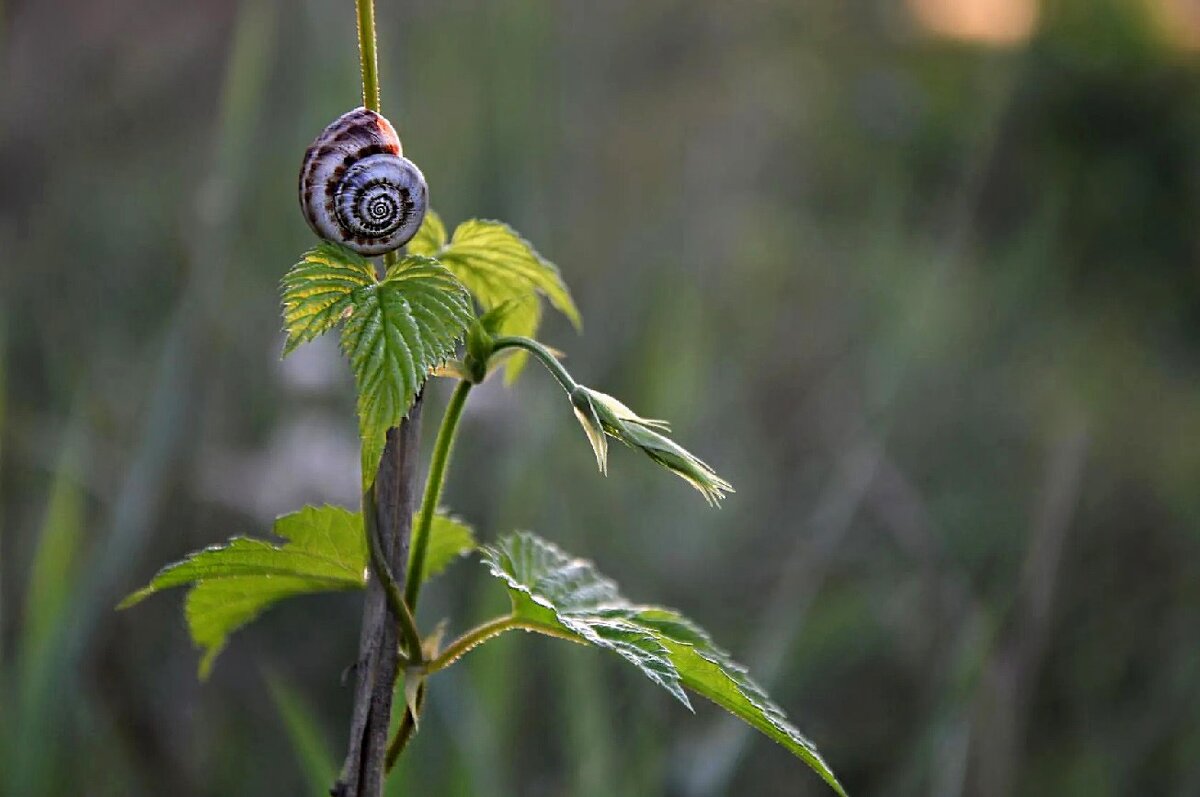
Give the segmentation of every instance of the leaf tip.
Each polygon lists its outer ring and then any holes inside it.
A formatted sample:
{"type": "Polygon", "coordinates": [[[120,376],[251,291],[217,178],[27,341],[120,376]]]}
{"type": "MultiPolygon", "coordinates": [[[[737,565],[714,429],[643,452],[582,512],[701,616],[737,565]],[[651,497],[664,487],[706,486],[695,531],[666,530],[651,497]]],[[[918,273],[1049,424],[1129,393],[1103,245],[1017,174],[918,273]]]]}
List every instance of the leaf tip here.
{"type": "Polygon", "coordinates": [[[419,719],[420,715],[419,704],[419,698],[422,682],[422,678],[418,677],[417,673],[414,671],[405,674],[404,693],[406,705],[409,713],[413,720],[414,729],[419,730],[419,719]]]}
{"type": "Polygon", "coordinates": [[[156,591],[153,586],[147,586],[129,594],[116,605],[114,610],[119,611],[125,610],[141,602],[156,591]]]}
{"type": "Polygon", "coordinates": [[[561,307],[557,308],[569,321],[577,334],[582,334],[583,330],[583,324],[582,317],[574,303],[568,299],[568,303],[561,307]]]}
{"type": "Polygon", "coordinates": [[[198,679],[203,683],[209,680],[215,660],[223,648],[223,644],[207,646],[198,666],[198,679]]]}

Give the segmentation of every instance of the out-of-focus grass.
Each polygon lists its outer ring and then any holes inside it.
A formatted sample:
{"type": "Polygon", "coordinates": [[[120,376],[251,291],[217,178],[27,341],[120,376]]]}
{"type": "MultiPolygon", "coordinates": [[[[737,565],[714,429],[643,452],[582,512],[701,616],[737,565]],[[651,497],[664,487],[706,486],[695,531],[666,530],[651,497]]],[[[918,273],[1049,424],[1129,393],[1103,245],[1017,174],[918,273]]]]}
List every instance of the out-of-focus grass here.
{"type": "MultiPolygon", "coordinates": [[[[4,304],[0,301],[0,469],[2,469],[4,461],[5,413],[7,398],[7,316],[4,311],[4,304]]],[[[3,567],[0,567],[0,663],[4,662],[5,642],[4,635],[5,597],[4,590],[3,567]]],[[[0,563],[4,558],[5,539],[4,530],[4,513],[0,513],[0,563]]],[[[3,681],[0,679],[0,712],[4,707],[3,681]]],[[[0,478],[0,503],[3,501],[3,482],[0,478]]],[[[4,475],[0,470],[0,477],[4,475]]]]}
{"type": "Polygon", "coordinates": [[[6,777],[15,795],[53,792],[63,784],[62,773],[57,771],[57,763],[70,755],[69,747],[55,729],[79,715],[67,690],[74,690],[54,677],[60,672],[55,663],[64,656],[70,617],[78,608],[77,580],[85,521],[83,496],[78,483],[82,441],[77,421],[60,452],[36,542],[35,554],[24,587],[23,613],[17,645],[19,653],[12,690],[16,693],[8,702],[14,709],[14,721],[5,724],[6,777]]]}
{"type": "MultiPolygon", "coordinates": [[[[600,564],[632,596],[679,607],[759,673],[856,794],[985,794],[1005,686],[996,669],[1023,636],[1024,571],[1039,558],[1035,521],[1064,433],[1083,421],[1089,440],[1049,602],[1047,646],[1021,669],[1023,741],[1003,765],[1015,794],[1194,793],[1200,778],[1194,631],[1200,618],[1200,455],[1197,283],[1196,55],[1158,32],[1143,0],[1045,3],[1031,40],[1002,50],[930,36],[895,3],[463,2],[379,3],[384,105],[450,223],[472,214],[508,220],[562,267],[586,319],[583,337],[551,318],[545,334],[582,381],[674,423],[679,438],[738,487],[721,512],[709,512],[629,452],[617,450],[604,480],[551,384],[531,370],[511,393],[489,383],[473,392],[445,500],[489,538],[527,527],[600,564]]],[[[303,703],[338,763],[350,694],[337,681],[353,656],[359,605],[352,595],[282,606],[236,639],[204,688],[194,684],[195,657],[171,600],[117,617],[111,600],[187,550],[266,526],[297,501],[339,498],[355,450],[350,377],[332,345],[280,370],[277,279],[312,239],[294,205],[295,169],[315,131],[358,101],[352,13],[327,0],[175,5],[129,0],[101,13],[87,3],[3,3],[0,236],[4,345],[0,402],[0,715],[17,717],[31,656],[25,617],[66,612],[65,657],[50,662],[38,759],[22,764],[29,794],[253,794],[312,789],[320,772],[300,765],[259,669],[266,663],[303,703]],[[50,498],[70,489],[83,514],[73,547],[79,597],[31,599],[30,576],[46,559],[50,498]],[[73,429],[80,443],[71,480],[59,472],[73,429]]],[[[429,711],[392,792],[476,794],[704,793],[695,757],[717,770],[707,793],[820,793],[785,755],[753,737],[731,743],[709,707],[690,717],[600,658],[520,635],[481,649],[432,684],[429,711]]],[[[451,618],[452,632],[503,609],[504,596],[465,561],[431,587],[421,622],[451,618]]],[[[5,778],[24,744],[24,723],[1,722],[5,778]]]]}
{"type": "Polygon", "coordinates": [[[298,763],[304,774],[309,793],[318,797],[325,797],[337,774],[337,767],[318,720],[304,698],[278,676],[269,673],[264,676],[277,710],[286,730],[298,763]]]}

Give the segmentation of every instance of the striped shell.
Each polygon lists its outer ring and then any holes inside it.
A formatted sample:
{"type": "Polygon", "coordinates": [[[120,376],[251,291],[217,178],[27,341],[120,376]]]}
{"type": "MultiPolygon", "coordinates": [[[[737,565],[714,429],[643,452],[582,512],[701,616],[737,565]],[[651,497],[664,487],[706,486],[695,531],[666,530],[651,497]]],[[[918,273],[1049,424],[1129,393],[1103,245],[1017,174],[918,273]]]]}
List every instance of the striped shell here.
{"type": "Polygon", "coordinates": [[[299,180],[300,204],[310,227],[322,238],[342,244],[363,255],[376,255],[399,249],[416,234],[425,215],[428,202],[428,189],[422,173],[412,162],[402,156],[401,144],[394,128],[385,118],[373,111],[360,107],[341,116],[322,131],[305,153],[299,180]]]}

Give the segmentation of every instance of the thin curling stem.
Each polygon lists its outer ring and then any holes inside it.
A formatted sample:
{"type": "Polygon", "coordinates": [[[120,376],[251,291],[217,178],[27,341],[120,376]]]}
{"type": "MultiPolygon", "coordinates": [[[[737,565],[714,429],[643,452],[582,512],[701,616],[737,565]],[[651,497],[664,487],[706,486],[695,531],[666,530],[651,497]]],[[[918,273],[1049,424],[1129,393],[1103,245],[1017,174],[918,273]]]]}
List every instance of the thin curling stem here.
{"type": "Polygon", "coordinates": [[[441,423],[433,452],[418,521],[413,534],[411,559],[406,581],[405,601],[408,607],[415,611],[424,574],[424,563],[433,521],[444,484],[449,461],[457,429],[472,383],[464,380],[459,382],[451,396],[441,423]]]}
{"type": "Polygon", "coordinates": [[[364,493],[363,506],[363,518],[365,530],[368,540],[372,570],[383,586],[390,609],[396,618],[401,637],[407,652],[405,663],[418,663],[422,661],[420,637],[411,611],[404,601],[403,597],[386,561],[379,538],[376,520],[376,504],[374,498],[374,487],[364,493]]]}
{"type": "Polygon", "coordinates": [[[507,615],[486,622],[465,633],[449,645],[434,659],[425,664],[425,673],[432,674],[448,667],[472,649],[487,641],[508,631],[519,629],[555,637],[582,644],[581,639],[564,630],[507,615]]]}
{"type": "MultiPolygon", "coordinates": [[[[357,14],[357,22],[363,102],[364,107],[377,113],[381,113],[381,96],[379,80],[373,0],[356,0],[357,14]]],[[[386,253],[383,257],[385,270],[398,262],[398,255],[395,251],[386,253]]]]}
{"type": "Polygon", "coordinates": [[[579,386],[550,350],[536,340],[521,336],[505,336],[494,339],[493,352],[498,352],[507,348],[519,348],[529,352],[547,368],[569,395],[579,386]]]}

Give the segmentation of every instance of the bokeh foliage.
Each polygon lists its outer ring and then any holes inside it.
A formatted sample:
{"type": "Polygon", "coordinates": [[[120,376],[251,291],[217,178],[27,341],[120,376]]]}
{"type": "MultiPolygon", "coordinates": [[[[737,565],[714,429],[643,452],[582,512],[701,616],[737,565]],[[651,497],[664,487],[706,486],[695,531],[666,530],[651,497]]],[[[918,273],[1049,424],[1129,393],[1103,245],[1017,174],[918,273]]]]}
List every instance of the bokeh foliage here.
{"type": "MultiPolygon", "coordinates": [[[[852,794],[1194,794],[1200,786],[1196,629],[1200,627],[1200,374],[1198,62],[1155,24],[1150,0],[1053,0],[1028,43],[1001,50],[924,35],[898,2],[804,2],[431,2],[380,3],[385,105],[446,218],[506,218],[561,269],[589,326],[586,338],[548,314],[543,337],[571,351],[575,377],[662,418],[740,489],[717,513],[633,463],[602,480],[555,388],[529,373],[509,393],[496,378],[471,398],[462,445],[484,453],[454,462],[446,499],[488,541],[514,528],[554,529],[564,548],[593,559],[630,594],[654,596],[705,623],[818,744],[852,794]]],[[[227,650],[205,687],[194,683],[195,654],[169,599],[120,615],[110,608],[164,561],[255,527],[302,503],[353,504],[358,490],[352,379],[330,342],[281,363],[276,289],[283,272],[312,241],[292,198],[300,155],[314,133],[357,100],[352,14],[326,0],[89,4],[11,0],[0,5],[0,385],[0,791],[21,794],[295,794],[341,752],[349,695],[336,678],[356,650],[356,597],[305,598],[268,615],[227,650]]],[[[592,652],[514,636],[478,652],[442,681],[396,787],[437,794],[817,794],[822,787],[781,750],[734,730],[702,705],[696,722],[592,652]],[[517,668],[517,646],[533,647],[534,663],[517,668]]],[[[453,567],[429,592],[423,615],[481,619],[505,608],[502,592],[453,567]]]]}

